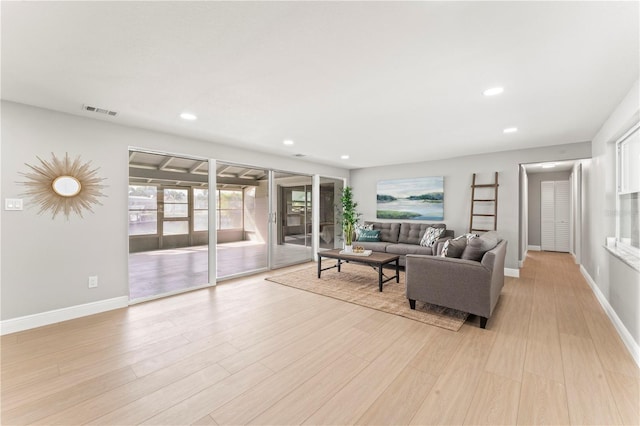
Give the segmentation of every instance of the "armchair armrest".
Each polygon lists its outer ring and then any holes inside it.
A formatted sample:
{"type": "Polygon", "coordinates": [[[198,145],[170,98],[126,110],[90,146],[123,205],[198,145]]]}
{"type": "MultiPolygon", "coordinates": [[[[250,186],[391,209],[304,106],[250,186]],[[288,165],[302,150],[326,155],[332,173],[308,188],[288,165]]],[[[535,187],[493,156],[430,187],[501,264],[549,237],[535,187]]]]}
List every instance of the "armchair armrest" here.
{"type": "Polygon", "coordinates": [[[492,271],[479,262],[468,260],[435,256],[406,255],[406,295],[409,300],[418,300],[467,312],[487,318],[491,315],[492,308],[491,297],[492,271]]]}

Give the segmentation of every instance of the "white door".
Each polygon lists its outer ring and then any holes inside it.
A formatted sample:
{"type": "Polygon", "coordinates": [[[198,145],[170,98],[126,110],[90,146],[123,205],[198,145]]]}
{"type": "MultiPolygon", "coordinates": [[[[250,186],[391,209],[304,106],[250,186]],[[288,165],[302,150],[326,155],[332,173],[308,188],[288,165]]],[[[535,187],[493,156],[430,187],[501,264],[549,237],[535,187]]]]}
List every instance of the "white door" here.
{"type": "Polygon", "coordinates": [[[543,181],[541,184],[541,250],[569,252],[569,226],[570,204],[570,190],[569,181],[543,181]]]}
{"type": "Polygon", "coordinates": [[[555,181],[555,251],[565,252],[569,252],[569,240],[570,196],[570,188],[569,181],[555,181]]]}

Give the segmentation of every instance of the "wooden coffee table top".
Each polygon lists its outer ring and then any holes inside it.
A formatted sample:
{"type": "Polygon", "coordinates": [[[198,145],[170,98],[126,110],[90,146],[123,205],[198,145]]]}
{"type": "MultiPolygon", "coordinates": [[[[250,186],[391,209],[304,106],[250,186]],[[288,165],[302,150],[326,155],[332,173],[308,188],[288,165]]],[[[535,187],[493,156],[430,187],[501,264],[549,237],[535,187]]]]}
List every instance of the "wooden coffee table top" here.
{"type": "Polygon", "coordinates": [[[349,260],[357,262],[373,264],[384,264],[392,262],[399,259],[399,255],[390,254],[381,252],[377,252],[373,251],[369,256],[353,255],[346,254],[344,253],[340,253],[341,249],[334,249],[330,250],[318,252],[318,256],[339,259],[345,260],[349,260]]]}

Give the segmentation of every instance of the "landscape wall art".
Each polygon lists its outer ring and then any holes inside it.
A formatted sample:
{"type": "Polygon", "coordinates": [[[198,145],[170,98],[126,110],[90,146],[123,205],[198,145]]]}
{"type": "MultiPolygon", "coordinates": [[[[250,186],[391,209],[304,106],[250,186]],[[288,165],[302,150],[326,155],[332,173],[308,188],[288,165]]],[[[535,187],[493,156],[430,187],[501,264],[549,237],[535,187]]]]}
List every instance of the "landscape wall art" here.
{"type": "Polygon", "coordinates": [[[429,177],[389,180],[378,181],[377,190],[377,219],[404,219],[437,221],[444,219],[444,180],[442,176],[429,177]]]}

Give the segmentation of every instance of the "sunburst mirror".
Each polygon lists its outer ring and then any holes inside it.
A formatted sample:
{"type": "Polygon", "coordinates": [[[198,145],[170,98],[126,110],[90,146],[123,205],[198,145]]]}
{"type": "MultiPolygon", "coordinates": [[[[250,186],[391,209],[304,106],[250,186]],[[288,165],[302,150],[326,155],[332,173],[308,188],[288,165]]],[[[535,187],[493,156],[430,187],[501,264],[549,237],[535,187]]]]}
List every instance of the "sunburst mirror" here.
{"type": "Polygon", "coordinates": [[[54,218],[61,212],[68,220],[71,213],[75,213],[83,218],[83,210],[93,211],[93,205],[100,204],[99,197],[106,196],[100,191],[107,186],[101,184],[105,179],[97,175],[98,168],[91,169],[91,162],[83,162],[79,156],[72,161],[67,152],[62,160],[52,153],[49,161],[37,157],[41,164],[36,165],[25,164],[32,171],[25,173],[19,173],[30,180],[28,182],[19,182],[28,188],[23,195],[31,197],[40,208],[38,215],[49,210],[54,218]]]}

